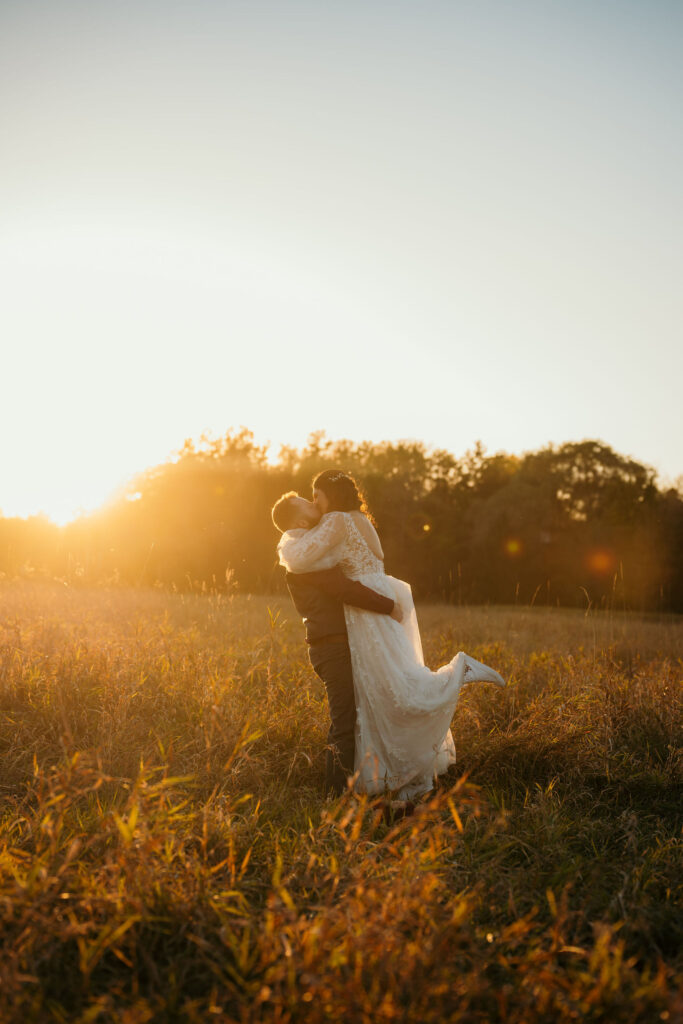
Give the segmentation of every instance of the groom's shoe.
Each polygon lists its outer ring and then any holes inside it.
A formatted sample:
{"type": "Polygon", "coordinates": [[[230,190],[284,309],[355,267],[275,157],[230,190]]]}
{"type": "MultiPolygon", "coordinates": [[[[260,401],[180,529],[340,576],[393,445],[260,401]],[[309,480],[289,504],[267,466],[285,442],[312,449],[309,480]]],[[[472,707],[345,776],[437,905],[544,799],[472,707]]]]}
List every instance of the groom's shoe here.
{"type": "Polygon", "coordinates": [[[386,825],[390,826],[404,818],[412,815],[415,810],[415,804],[411,801],[403,801],[396,800],[392,801],[385,801],[383,805],[383,818],[386,825]]]}
{"type": "Polygon", "coordinates": [[[505,680],[500,674],[488,666],[465,654],[465,672],[464,683],[468,683],[478,681],[487,681],[495,683],[500,686],[506,686],[505,680]]]}

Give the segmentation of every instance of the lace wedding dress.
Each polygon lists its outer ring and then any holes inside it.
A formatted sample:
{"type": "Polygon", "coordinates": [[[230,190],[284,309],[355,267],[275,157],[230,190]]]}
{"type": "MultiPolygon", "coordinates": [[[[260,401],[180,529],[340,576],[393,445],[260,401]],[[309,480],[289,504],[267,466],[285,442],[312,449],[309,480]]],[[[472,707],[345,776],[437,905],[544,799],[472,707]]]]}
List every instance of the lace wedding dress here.
{"type": "Polygon", "coordinates": [[[278,548],[281,563],[289,572],[313,572],[339,564],[346,575],[399,602],[405,615],[400,624],[388,616],[344,605],[352,664],[357,707],[355,760],[356,790],[372,794],[395,790],[400,799],[409,799],[432,789],[433,777],[444,772],[456,759],[450,725],[463,683],[484,679],[505,686],[502,676],[461,652],[435,672],[425,667],[415,609],[409,585],[385,574],[382,549],[373,526],[361,512],[329,512],[311,530],[292,530],[282,535],[278,548]]]}

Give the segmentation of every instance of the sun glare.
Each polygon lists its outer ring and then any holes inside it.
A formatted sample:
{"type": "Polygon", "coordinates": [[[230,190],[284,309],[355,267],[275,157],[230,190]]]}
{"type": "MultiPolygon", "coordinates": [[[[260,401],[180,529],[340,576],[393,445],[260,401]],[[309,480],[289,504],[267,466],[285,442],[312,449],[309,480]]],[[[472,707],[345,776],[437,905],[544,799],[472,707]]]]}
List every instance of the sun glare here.
{"type": "MultiPolygon", "coordinates": [[[[60,524],[99,506],[111,492],[137,472],[168,459],[186,438],[208,432],[218,436],[241,423],[258,432],[260,443],[302,445],[311,431],[324,426],[330,435],[350,436],[348,409],[330,409],[329,393],[316,387],[321,363],[305,355],[320,348],[337,350],[358,333],[357,317],[371,331],[371,315],[351,307],[341,285],[276,236],[261,247],[257,238],[235,233],[228,238],[197,225],[117,222],[103,213],[100,218],[50,221],[8,229],[0,243],[0,273],[6,288],[2,314],[3,333],[12,338],[13,379],[18,383],[1,410],[3,427],[21,438],[21,450],[0,452],[0,510],[4,516],[26,516],[42,513],[60,524]],[[289,403],[283,437],[282,401],[292,354],[296,353],[298,394],[307,394],[307,401],[289,403]]],[[[360,393],[360,407],[372,410],[375,406],[360,393]]],[[[375,424],[368,422],[361,429],[371,436],[375,424]]],[[[340,368],[339,387],[350,386],[340,368]]],[[[366,375],[368,389],[375,387],[371,373],[366,375]]]]}
{"type": "Polygon", "coordinates": [[[28,475],[16,474],[13,489],[0,510],[1,516],[25,518],[41,514],[56,524],[62,526],[82,515],[90,513],[101,507],[117,488],[125,482],[126,477],[117,472],[111,473],[111,467],[102,465],[91,467],[82,473],[74,472],[77,467],[55,467],[53,471],[42,471],[36,480],[28,475]]]}

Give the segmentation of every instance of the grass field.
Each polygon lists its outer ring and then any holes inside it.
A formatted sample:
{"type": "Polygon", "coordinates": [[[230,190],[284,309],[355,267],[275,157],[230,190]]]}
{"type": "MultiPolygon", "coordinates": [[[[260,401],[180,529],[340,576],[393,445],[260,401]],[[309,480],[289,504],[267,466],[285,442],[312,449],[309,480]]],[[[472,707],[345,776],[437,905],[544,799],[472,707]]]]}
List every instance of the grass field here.
{"type": "Polygon", "coordinates": [[[378,803],[349,796],[327,804],[321,795],[327,715],[323,689],[308,666],[301,627],[284,599],[169,594],[160,591],[90,590],[24,582],[0,586],[0,1020],[21,1022],[284,1021],[647,1022],[683,1019],[681,810],[683,626],[680,620],[542,609],[426,607],[419,609],[426,661],[434,667],[462,648],[499,669],[510,682],[505,691],[486,685],[464,690],[453,721],[459,762],[412,818],[387,823],[378,803]]]}

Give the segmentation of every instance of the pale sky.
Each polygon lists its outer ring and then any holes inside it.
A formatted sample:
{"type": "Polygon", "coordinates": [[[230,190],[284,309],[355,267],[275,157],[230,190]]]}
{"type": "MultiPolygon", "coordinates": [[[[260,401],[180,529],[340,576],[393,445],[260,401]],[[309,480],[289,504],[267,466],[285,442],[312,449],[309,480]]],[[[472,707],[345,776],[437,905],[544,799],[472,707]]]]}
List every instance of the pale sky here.
{"type": "Polygon", "coordinates": [[[46,512],[58,521],[96,505],[136,472],[165,459],[188,438],[247,425],[262,443],[303,445],[311,430],[355,440],[418,439],[461,455],[479,439],[490,449],[519,453],[548,443],[597,438],[674,478],[683,472],[682,357],[683,171],[683,4],[674,0],[489,0],[314,0],[308,1],[0,0],[0,342],[2,349],[0,508],[5,516],[46,512]]]}

